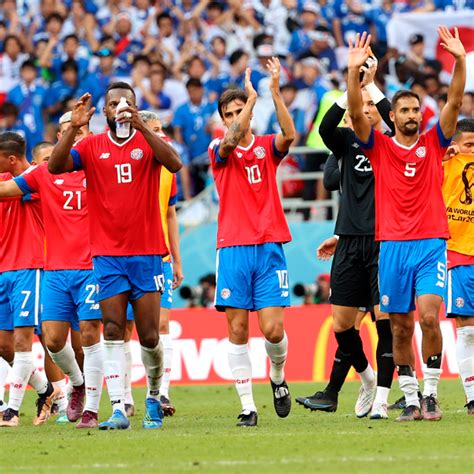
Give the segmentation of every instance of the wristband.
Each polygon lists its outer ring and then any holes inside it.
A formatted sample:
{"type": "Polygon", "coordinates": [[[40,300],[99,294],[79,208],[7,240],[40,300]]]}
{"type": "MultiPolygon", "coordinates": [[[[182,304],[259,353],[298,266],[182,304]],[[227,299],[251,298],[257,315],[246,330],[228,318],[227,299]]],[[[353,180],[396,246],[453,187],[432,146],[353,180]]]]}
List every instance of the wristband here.
{"type": "Polygon", "coordinates": [[[343,92],[345,93],[336,100],[336,104],[341,108],[345,110],[349,109],[348,108],[348,99],[347,92],[343,92]]]}
{"type": "Polygon", "coordinates": [[[374,82],[370,83],[365,86],[365,89],[368,93],[371,99],[373,100],[374,104],[378,104],[379,102],[385,98],[385,96],[382,91],[378,88],[374,82]]]}

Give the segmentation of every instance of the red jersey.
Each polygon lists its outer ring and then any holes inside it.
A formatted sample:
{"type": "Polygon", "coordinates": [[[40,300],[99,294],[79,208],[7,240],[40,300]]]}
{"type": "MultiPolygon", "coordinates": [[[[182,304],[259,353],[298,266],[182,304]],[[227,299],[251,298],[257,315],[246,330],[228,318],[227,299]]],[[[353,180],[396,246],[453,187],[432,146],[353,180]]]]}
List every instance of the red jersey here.
{"type": "Polygon", "coordinates": [[[417,240],[435,238],[449,239],[449,232],[445,206],[442,193],[443,174],[442,159],[450,142],[443,136],[439,123],[420,137],[410,148],[398,144],[394,137],[391,138],[376,130],[372,129],[368,143],[359,142],[371,163],[375,178],[376,241],[417,240]]]}
{"type": "Polygon", "coordinates": [[[41,199],[43,218],[46,240],[46,249],[45,270],[75,270],[92,269],[92,265],[89,238],[89,221],[87,209],[86,179],[83,171],[53,175],[48,172],[47,163],[32,167],[20,176],[14,179],[16,183],[25,194],[39,192],[41,199]]]}
{"type": "Polygon", "coordinates": [[[158,196],[161,164],[155,159],[153,151],[141,133],[135,129],[129,138],[121,144],[114,141],[109,132],[89,136],[77,143],[71,151],[74,161],[75,169],[84,169],[87,185],[90,225],[90,239],[92,256],[166,255],[168,253],[162,229],[158,196]]]}
{"type": "MultiPolygon", "coordinates": [[[[16,270],[33,269],[43,268],[44,262],[44,230],[43,226],[40,201],[38,195],[29,195],[21,199],[7,200],[0,203],[0,213],[1,217],[0,226],[0,272],[16,270]]],[[[11,180],[13,176],[9,173],[0,174],[0,180],[11,180]]]]}
{"type": "Polygon", "coordinates": [[[291,235],[283,211],[276,181],[276,174],[277,168],[285,154],[278,152],[275,146],[275,135],[253,136],[251,144],[245,148],[238,146],[234,149],[227,159],[222,159],[219,155],[220,139],[216,139],[209,145],[209,154],[215,181],[220,200],[218,223],[217,248],[242,245],[250,245],[274,242],[287,242],[291,240],[291,235]]]}

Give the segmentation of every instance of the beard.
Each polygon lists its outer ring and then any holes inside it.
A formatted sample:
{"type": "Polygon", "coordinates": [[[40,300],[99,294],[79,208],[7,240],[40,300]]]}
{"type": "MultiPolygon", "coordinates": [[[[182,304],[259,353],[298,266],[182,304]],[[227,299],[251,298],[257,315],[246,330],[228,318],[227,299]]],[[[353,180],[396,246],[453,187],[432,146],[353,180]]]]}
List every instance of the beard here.
{"type": "Polygon", "coordinates": [[[110,130],[114,133],[116,133],[116,125],[115,118],[111,118],[107,116],[106,119],[106,121],[110,130]]]}
{"type": "Polygon", "coordinates": [[[407,122],[399,127],[401,132],[405,135],[409,136],[413,136],[419,132],[420,124],[419,124],[415,122],[407,122]]]}

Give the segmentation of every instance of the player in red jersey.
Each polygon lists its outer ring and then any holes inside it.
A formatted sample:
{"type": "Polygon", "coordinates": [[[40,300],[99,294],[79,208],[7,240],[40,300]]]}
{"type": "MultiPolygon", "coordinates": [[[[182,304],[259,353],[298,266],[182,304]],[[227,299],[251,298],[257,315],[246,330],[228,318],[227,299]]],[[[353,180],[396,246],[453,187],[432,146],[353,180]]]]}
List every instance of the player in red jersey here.
{"type": "Polygon", "coordinates": [[[91,94],[84,94],[75,105],[72,111],[71,127],[65,132],[53,151],[48,163],[49,172],[57,174],[83,169],[87,180],[88,202],[90,221],[90,241],[95,275],[99,286],[98,296],[104,325],[104,344],[103,348],[104,370],[113,412],[109,420],[99,425],[99,429],[125,429],[131,426],[125,414],[124,399],[124,335],[128,301],[133,305],[136,326],[142,349],[142,358],[146,371],[148,388],[145,417],[142,424],[146,428],[161,428],[163,415],[159,400],[159,387],[163,369],[163,355],[159,337],[159,315],[160,299],[163,286],[162,257],[169,253],[164,239],[157,196],[161,165],[173,172],[180,170],[181,163],[176,151],[145,125],[137,113],[135,92],[128,84],[119,82],[110,85],[106,92],[104,111],[110,131],[86,137],[72,148],[77,130],[89,122],[94,110],[89,108],[91,94]],[[131,124],[128,138],[117,137],[117,124],[131,124]],[[116,116],[116,109],[122,97],[129,104],[116,116]]]}
{"type": "Polygon", "coordinates": [[[277,167],[287,153],[295,135],[295,128],[291,117],[280,95],[280,64],[277,58],[272,58],[267,65],[271,75],[270,88],[281,130],[278,135],[254,136],[250,124],[257,96],[250,80],[250,68],[245,73],[245,90],[227,90],[219,99],[218,110],[228,130],[222,140],[217,139],[210,144],[209,152],[215,181],[220,200],[217,241],[217,268],[216,309],[226,312],[229,337],[228,353],[229,363],[242,404],[238,426],[256,426],[258,418],[252,392],[251,378],[252,374],[247,344],[249,335],[248,320],[250,311],[257,311],[260,328],[266,339],[265,346],[271,362],[270,379],[276,413],[281,417],[287,417],[291,408],[291,398],[284,376],[284,366],[286,359],[288,342],[284,327],[284,307],[290,304],[287,268],[282,244],[292,240],[281,204],[276,181],[277,167]]]}
{"type": "Polygon", "coordinates": [[[441,304],[446,295],[446,240],[449,236],[446,212],[441,189],[443,179],[442,160],[455,130],[466,78],[465,51],[457,30],[453,36],[446,27],[439,27],[441,45],[455,58],[455,66],[446,104],[441,112],[438,124],[425,134],[419,135],[421,120],[420,99],[412,91],[399,91],[393,96],[391,118],[395,125],[395,136],[390,138],[373,129],[363,112],[358,70],[369,57],[370,34],[357,35],[354,45],[350,45],[348,64],[349,109],[355,132],[366,155],[370,159],[375,177],[376,239],[381,241],[379,266],[380,280],[381,310],[390,314],[393,336],[394,363],[398,366],[399,382],[406,399],[406,407],[397,421],[426,420],[440,420],[442,415],[437,402],[437,388],[441,372],[442,340],[438,317],[441,304]],[[424,387],[421,405],[418,396],[418,382],[413,374],[414,357],[412,343],[415,319],[407,314],[415,308],[415,296],[418,304],[419,320],[423,335],[424,387]]]}
{"type": "MultiPolygon", "coordinates": [[[[15,427],[19,425],[19,411],[28,382],[34,387],[39,395],[37,406],[37,415],[34,421],[36,425],[42,424],[49,418],[51,406],[58,392],[47,379],[44,373],[34,369],[32,347],[34,330],[38,323],[40,304],[40,289],[44,256],[44,233],[39,198],[30,196],[27,200],[15,199],[0,203],[1,220],[0,239],[0,328],[2,341],[13,336],[14,355],[12,381],[10,388],[8,407],[3,414],[0,426],[15,427]]],[[[32,169],[25,156],[26,146],[25,140],[18,134],[11,132],[5,132],[0,135],[0,173],[5,173],[0,179],[5,180],[19,175],[26,170],[32,169]]]]}

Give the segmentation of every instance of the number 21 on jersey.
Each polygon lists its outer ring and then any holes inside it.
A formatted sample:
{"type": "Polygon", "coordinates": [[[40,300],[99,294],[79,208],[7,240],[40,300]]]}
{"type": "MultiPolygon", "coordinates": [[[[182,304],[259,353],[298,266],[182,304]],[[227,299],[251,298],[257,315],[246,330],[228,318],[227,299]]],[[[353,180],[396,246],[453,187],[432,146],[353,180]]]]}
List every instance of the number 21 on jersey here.
{"type": "Polygon", "coordinates": [[[82,208],[82,192],[80,191],[73,191],[65,190],[64,192],[63,190],[63,195],[66,199],[63,205],[63,209],[68,210],[81,210],[82,208]],[[75,203],[76,205],[74,206],[74,198],[76,198],[76,202],[75,203]]]}

